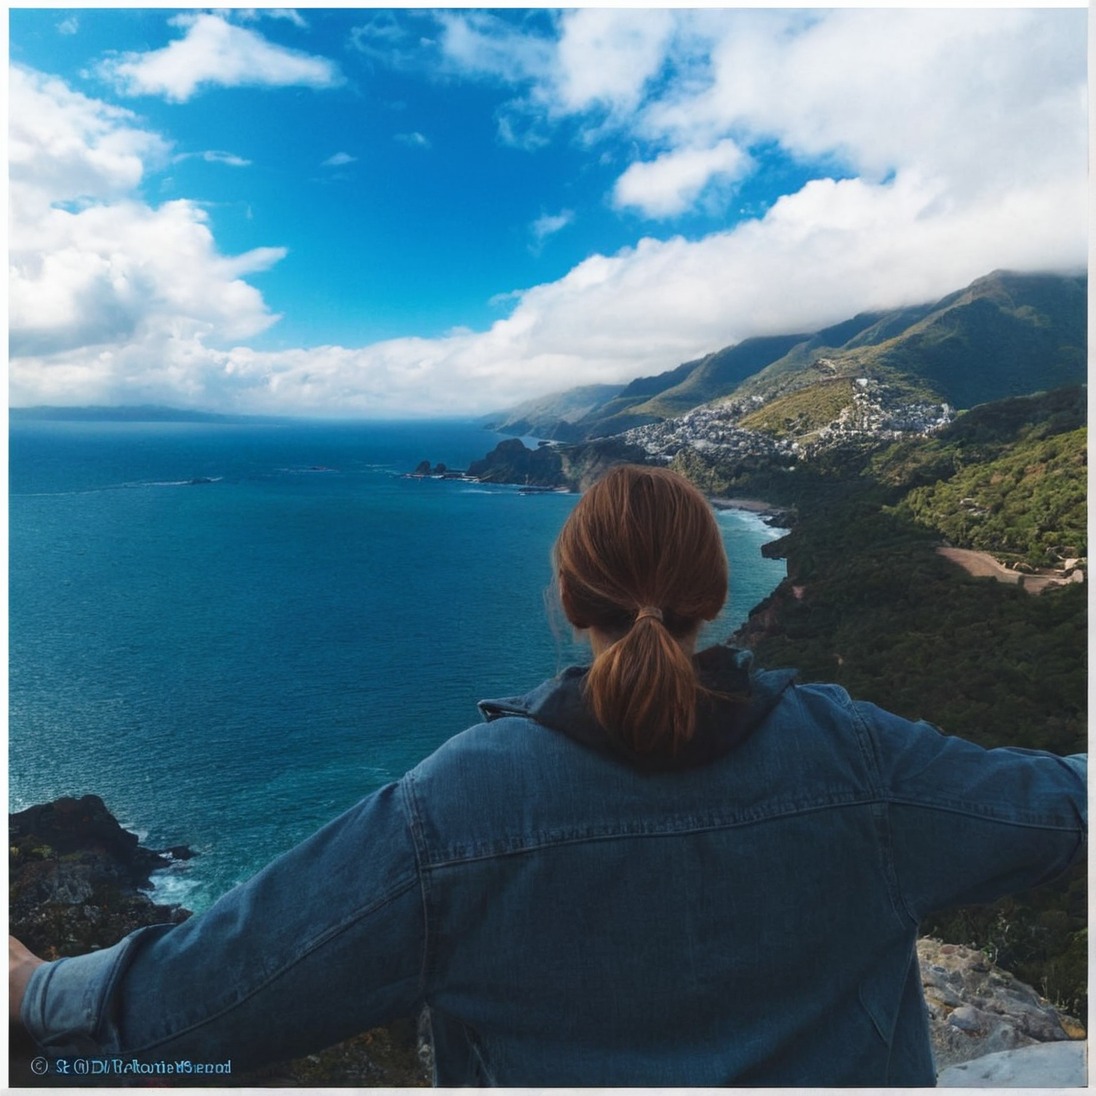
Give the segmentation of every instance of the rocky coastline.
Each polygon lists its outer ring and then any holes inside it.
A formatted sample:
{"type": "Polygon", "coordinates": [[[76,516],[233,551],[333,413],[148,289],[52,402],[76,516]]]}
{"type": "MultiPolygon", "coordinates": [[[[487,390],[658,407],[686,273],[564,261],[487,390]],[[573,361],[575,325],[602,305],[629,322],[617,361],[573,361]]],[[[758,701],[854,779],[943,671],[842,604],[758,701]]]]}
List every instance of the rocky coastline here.
{"type": "MultiPolygon", "coordinates": [[[[475,483],[514,486],[527,493],[554,491],[573,493],[584,491],[612,466],[619,463],[651,464],[650,456],[641,449],[618,438],[604,438],[582,444],[563,445],[542,440],[536,449],[530,449],[520,438],[510,438],[501,442],[483,458],[471,463],[467,469],[456,469],[425,459],[404,476],[414,479],[455,480],[475,483]]],[[[770,526],[788,530],[796,523],[795,507],[778,506],[760,499],[731,497],[709,494],[709,501],[716,510],[741,510],[756,514],[770,526]]]]}
{"type": "MultiPolygon", "coordinates": [[[[191,915],[186,909],[156,904],[149,896],[151,874],[189,856],[187,848],[158,851],[142,848],[136,835],[122,828],[98,796],[63,798],[9,816],[11,932],[44,957],[53,959],[106,947],[142,925],[182,921],[191,915]]],[[[938,1070],[952,1069],[984,1056],[1052,1043],[1083,1040],[1086,1032],[1078,1020],[1062,1014],[1033,989],[999,968],[978,949],[924,938],[918,942],[918,955],[938,1070]]],[[[315,1055],[230,1079],[232,1085],[322,1087],[349,1085],[360,1087],[429,1086],[431,1075],[430,1049],[424,1026],[415,1017],[365,1033],[315,1055]]],[[[26,1038],[12,1040],[9,1083],[21,1087],[57,1087],[59,1077],[37,1077],[29,1068],[35,1049],[26,1038]]],[[[85,1088],[92,1078],[72,1078],[85,1088]]]]}
{"type": "Polygon", "coordinates": [[[157,904],[149,896],[153,874],[193,855],[186,846],[158,851],[141,847],[137,835],[121,827],[99,796],[87,795],[80,798],[65,797],[9,815],[9,914],[11,931],[36,953],[50,959],[80,954],[108,945],[137,928],[156,923],[179,923],[191,915],[185,908],[157,904]]]}
{"type": "MultiPolygon", "coordinates": [[[[770,527],[781,530],[790,530],[797,523],[797,512],[794,507],[778,506],[766,501],[750,498],[727,497],[715,495],[708,495],[709,502],[715,510],[738,510],[754,514],[770,527]]],[[[771,551],[771,542],[762,546],[761,554],[767,558],[781,558],[781,553],[771,551]]]]}

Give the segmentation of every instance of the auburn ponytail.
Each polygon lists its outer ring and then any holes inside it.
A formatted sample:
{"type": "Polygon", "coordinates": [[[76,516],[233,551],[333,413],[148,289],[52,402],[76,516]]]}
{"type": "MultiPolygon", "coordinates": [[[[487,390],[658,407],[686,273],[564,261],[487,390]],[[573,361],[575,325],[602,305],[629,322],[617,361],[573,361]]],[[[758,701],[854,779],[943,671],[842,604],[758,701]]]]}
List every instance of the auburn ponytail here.
{"type": "Polygon", "coordinates": [[[626,635],[601,652],[587,675],[586,694],[596,719],[616,738],[638,753],[665,752],[676,753],[693,735],[697,694],[697,679],[691,660],[677,641],[653,618],[636,622],[626,635]]]}
{"type": "Polygon", "coordinates": [[[694,733],[697,703],[703,691],[687,648],[701,622],[717,616],[727,592],[727,562],[719,530],[707,500],[687,480],[665,469],[623,465],[615,467],[586,493],[573,510],[556,543],[554,555],[564,613],[576,628],[595,628],[607,642],[596,657],[586,679],[586,698],[596,718],[611,736],[635,752],[675,755],[694,733]]]}

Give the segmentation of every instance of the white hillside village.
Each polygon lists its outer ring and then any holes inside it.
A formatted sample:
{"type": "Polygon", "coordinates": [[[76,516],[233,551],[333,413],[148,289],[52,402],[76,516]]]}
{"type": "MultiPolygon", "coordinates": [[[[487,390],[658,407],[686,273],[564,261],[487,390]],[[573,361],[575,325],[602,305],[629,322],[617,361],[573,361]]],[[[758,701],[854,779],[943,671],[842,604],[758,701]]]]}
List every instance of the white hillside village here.
{"type": "Polygon", "coordinates": [[[798,435],[792,422],[788,436],[776,436],[736,425],[767,402],[760,396],[741,397],[693,409],[680,417],[629,429],[620,436],[627,442],[641,446],[650,456],[668,461],[686,447],[704,451],[721,459],[734,460],[753,456],[804,458],[833,447],[862,438],[893,439],[909,433],[931,434],[954,420],[955,411],[948,403],[902,402],[889,398],[888,386],[868,377],[856,378],[853,399],[831,423],[798,435]]]}

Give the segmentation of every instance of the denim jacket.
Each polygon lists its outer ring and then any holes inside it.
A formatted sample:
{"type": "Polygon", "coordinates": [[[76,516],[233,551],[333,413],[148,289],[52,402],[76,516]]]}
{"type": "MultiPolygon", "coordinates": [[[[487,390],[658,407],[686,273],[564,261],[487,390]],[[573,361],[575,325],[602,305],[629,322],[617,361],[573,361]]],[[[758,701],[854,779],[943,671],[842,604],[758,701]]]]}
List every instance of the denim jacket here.
{"type": "Polygon", "coordinates": [[[787,673],[747,673],[743,655],[721,655],[733,692],[749,692],[729,737],[712,724],[701,729],[711,748],[679,765],[645,770],[602,738],[581,701],[582,669],[569,670],[523,698],[484,703],[485,721],[456,736],[398,781],[381,789],[182,925],[142,929],[110,949],[41,966],[30,981],[22,1012],[31,1034],[50,1053],[233,1062],[233,1070],[308,1052],[428,1006],[431,1017],[438,1084],[523,1086],[931,1086],[935,1079],[915,946],[919,920],[931,910],[985,901],[1050,880],[1083,855],[1086,836],[1086,758],[1012,749],[986,750],[852,699],[835,686],[794,684],[787,673]]]}

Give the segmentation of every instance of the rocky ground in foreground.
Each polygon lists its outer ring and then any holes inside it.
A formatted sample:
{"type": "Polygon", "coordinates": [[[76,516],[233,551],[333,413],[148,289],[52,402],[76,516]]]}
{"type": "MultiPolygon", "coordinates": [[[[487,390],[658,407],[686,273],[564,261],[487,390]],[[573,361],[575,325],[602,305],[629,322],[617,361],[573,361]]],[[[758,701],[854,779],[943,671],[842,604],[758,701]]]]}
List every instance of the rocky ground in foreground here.
{"type": "Polygon", "coordinates": [[[1057,1011],[1032,988],[996,966],[980,950],[924,938],[917,942],[922,982],[930,1019],[934,1054],[938,1071],[984,1055],[1043,1043],[1086,1038],[1086,1031],[1079,1021],[1057,1011]]]}
{"type": "MultiPolygon", "coordinates": [[[[98,797],[65,798],[9,816],[11,932],[48,959],[106,947],[141,925],[185,920],[190,911],[154,904],[147,895],[151,873],[189,855],[185,848],[156,852],[140,847],[137,837],[120,826],[98,797]]],[[[979,950],[925,938],[917,944],[938,1069],[955,1066],[989,1054],[1046,1043],[1086,1038],[1079,1021],[1061,1014],[1031,988],[998,968],[979,950]]],[[[401,1087],[430,1085],[430,1048],[414,1018],[363,1034],[318,1054],[230,1079],[232,1086],[277,1087],[401,1087]]],[[[12,1040],[9,1083],[19,1087],[56,1087],[66,1082],[54,1075],[38,1077],[29,1069],[35,1050],[26,1038],[12,1040]]],[[[72,1077],[71,1086],[88,1087],[96,1079],[72,1077]]],[[[118,1088],[120,1078],[114,1077],[102,1082],[118,1088]]],[[[133,1084],[148,1084],[148,1078],[133,1078],[133,1084]]],[[[222,1088],[228,1079],[222,1076],[215,1079],[222,1088]]],[[[193,1086],[196,1077],[177,1082],[193,1086]]],[[[157,1085],[172,1080],[158,1077],[157,1085]]]]}

